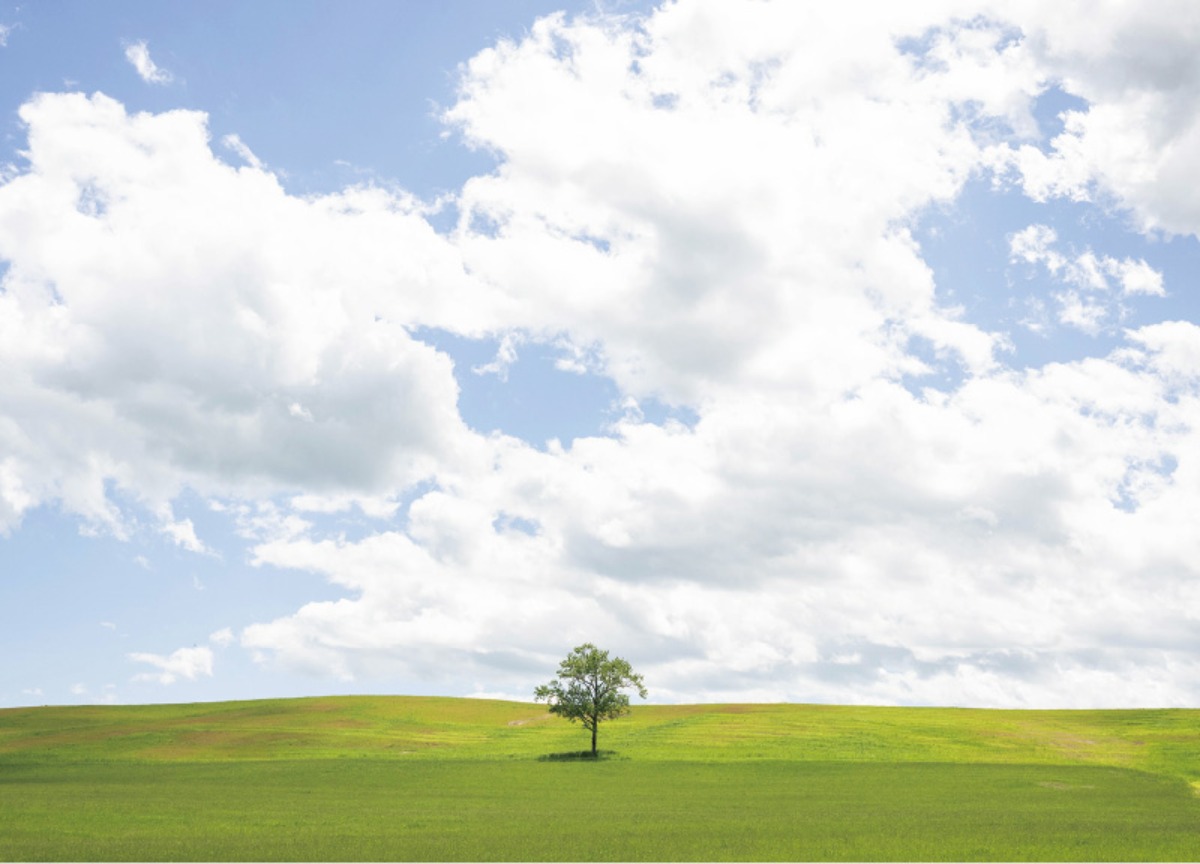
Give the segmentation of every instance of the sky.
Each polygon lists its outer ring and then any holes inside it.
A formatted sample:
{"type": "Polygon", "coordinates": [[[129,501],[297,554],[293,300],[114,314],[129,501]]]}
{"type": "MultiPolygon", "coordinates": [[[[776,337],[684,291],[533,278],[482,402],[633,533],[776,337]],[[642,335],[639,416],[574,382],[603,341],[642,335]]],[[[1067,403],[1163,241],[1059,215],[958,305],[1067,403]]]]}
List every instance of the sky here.
{"type": "Polygon", "coordinates": [[[1195,706],[1200,698],[1200,160],[1200,6],[1188,0],[1123,3],[951,0],[827,4],[733,0],[638,2],[9,2],[0,6],[0,705],[179,702],[353,693],[529,698],[572,647],[589,640],[631,661],[657,703],[734,701],[1045,708],[1195,706]]]}

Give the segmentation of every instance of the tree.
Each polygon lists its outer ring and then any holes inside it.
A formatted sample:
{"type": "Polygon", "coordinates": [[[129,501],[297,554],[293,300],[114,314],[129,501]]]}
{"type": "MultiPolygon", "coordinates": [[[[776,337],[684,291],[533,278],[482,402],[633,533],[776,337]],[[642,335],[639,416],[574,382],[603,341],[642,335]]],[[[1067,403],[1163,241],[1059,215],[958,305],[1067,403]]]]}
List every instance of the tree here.
{"type": "Polygon", "coordinates": [[[589,642],[575,648],[561,663],[555,680],[536,688],[535,701],[547,701],[551,713],[564,717],[572,722],[581,721],[583,727],[592,733],[591,756],[597,756],[597,729],[601,721],[614,719],[629,712],[630,697],[620,691],[624,688],[635,688],[641,698],[645,699],[648,695],[641,675],[634,673],[628,662],[620,658],[609,659],[608,652],[600,649],[589,642]]]}

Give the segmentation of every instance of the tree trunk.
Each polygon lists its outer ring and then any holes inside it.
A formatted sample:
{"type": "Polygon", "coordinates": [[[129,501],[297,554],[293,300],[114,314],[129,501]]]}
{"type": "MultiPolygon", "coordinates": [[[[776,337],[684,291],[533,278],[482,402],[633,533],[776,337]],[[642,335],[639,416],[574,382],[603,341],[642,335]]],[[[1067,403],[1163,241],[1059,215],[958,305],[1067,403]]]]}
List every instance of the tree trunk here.
{"type": "Polygon", "coordinates": [[[597,723],[593,721],[592,730],[592,756],[596,758],[597,752],[597,723]]]}

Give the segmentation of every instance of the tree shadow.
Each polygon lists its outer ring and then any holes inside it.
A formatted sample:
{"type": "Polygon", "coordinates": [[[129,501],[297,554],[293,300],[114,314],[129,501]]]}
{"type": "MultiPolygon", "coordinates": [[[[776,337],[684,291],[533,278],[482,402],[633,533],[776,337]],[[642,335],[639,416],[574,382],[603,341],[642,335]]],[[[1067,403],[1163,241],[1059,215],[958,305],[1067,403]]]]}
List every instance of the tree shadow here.
{"type": "Polygon", "coordinates": [[[544,754],[538,757],[538,761],[547,762],[589,762],[610,760],[620,758],[617,751],[611,751],[601,750],[594,754],[589,750],[544,754]]]}

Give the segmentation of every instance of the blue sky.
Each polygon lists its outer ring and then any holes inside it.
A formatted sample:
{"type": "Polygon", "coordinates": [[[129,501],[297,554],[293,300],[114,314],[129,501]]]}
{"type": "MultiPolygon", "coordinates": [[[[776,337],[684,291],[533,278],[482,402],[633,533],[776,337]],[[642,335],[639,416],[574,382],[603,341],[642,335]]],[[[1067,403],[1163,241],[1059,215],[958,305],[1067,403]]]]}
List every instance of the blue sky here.
{"type": "Polygon", "coordinates": [[[525,698],[574,644],[592,640],[632,660],[659,701],[745,700],[1008,706],[1190,705],[1200,696],[1197,425],[1200,421],[1200,199],[1192,188],[1200,137],[1200,12],[1167,2],[1097,12],[1020,3],[927,2],[848,11],[779,3],[680,3],[0,4],[0,650],[0,704],[190,701],[331,693],[392,692],[525,698]]]}

